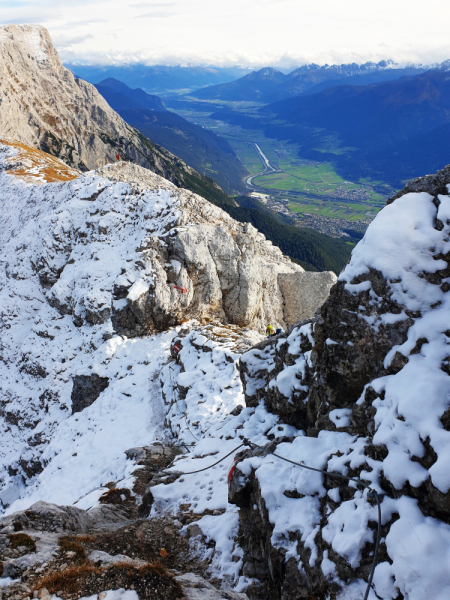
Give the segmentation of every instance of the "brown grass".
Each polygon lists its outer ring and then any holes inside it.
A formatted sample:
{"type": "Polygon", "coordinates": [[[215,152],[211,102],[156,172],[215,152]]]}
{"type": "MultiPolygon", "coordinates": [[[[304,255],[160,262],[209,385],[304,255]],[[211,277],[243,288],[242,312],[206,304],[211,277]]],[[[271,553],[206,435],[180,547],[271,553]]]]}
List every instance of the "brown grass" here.
{"type": "Polygon", "coordinates": [[[90,535],[77,535],[76,537],[72,537],[68,538],[74,541],[81,543],[94,543],[96,540],[96,538],[90,535]]]}
{"type": "Polygon", "coordinates": [[[47,588],[52,594],[62,590],[66,592],[73,593],[78,591],[83,581],[90,575],[99,575],[103,573],[104,569],[97,567],[86,561],[80,565],[70,567],[61,572],[55,572],[48,575],[43,578],[36,584],[35,589],[37,590],[43,587],[47,588]]]}
{"type": "Polygon", "coordinates": [[[117,584],[129,586],[143,584],[147,576],[153,581],[155,577],[169,585],[174,592],[173,598],[178,598],[181,591],[179,584],[175,581],[173,576],[164,566],[157,562],[149,563],[140,567],[136,567],[126,562],[118,563],[107,568],[95,566],[85,560],[82,564],[70,567],[61,572],[53,572],[36,582],[33,591],[46,587],[50,593],[62,592],[66,594],[74,594],[87,593],[112,583],[117,579],[117,584]]]}
{"type": "Polygon", "coordinates": [[[69,537],[63,537],[58,540],[58,544],[63,552],[75,552],[77,559],[86,559],[86,554],[85,550],[79,541],[75,541],[69,537]]]}
{"type": "Polygon", "coordinates": [[[37,549],[35,541],[28,535],[24,533],[15,533],[8,536],[14,550],[22,546],[26,547],[31,552],[36,552],[37,549]]]}
{"type": "Polygon", "coordinates": [[[16,140],[6,139],[0,138],[0,143],[13,147],[19,150],[19,155],[12,160],[27,158],[32,162],[32,167],[36,167],[40,170],[38,174],[30,173],[28,168],[19,168],[13,169],[9,172],[18,178],[25,178],[38,179],[42,177],[48,183],[73,180],[80,175],[75,170],[70,168],[62,161],[38,149],[30,147],[16,140]]]}
{"type": "Polygon", "coordinates": [[[168,578],[172,579],[173,577],[165,567],[157,561],[143,565],[139,567],[135,567],[127,562],[121,562],[117,563],[112,567],[125,573],[128,578],[134,578],[138,573],[141,577],[147,574],[155,574],[163,578],[168,578]]]}

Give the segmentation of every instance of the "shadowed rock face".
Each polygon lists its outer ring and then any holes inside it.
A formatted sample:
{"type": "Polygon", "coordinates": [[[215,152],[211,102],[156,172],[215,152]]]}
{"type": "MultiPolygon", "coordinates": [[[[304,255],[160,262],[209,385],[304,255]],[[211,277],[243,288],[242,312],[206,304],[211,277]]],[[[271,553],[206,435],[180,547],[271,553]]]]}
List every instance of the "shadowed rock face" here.
{"type": "MultiPolygon", "coordinates": [[[[370,269],[367,273],[353,281],[355,285],[362,283],[370,284],[370,288],[356,294],[349,292],[344,281],[339,281],[330,297],[321,309],[315,325],[314,336],[315,343],[311,358],[314,362],[315,377],[309,394],[308,411],[310,421],[320,430],[326,425],[323,421],[331,410],[352,407],[362,394],[366,384],[375,378],[397,372],[406,364],[407,358],[398,352],[387,368],[384,364],[384,358],[393,347],[402,345],[407,339],[408,330],[414,322],[414,312],[407,310],[403,313],[403,307],[393,299],[388,283],[382,273],[370,269]],[[398,319],[391,323],[380,322],[377,328],[373,328],[370,322],[384,314],[397,315],[398,319]],[[378,305],[374,305],[371,290],[381,299],[378,305]],[[366,319],[359,317],[363,313],[366,319]]],[[[327,421],[326,426],[331,424],[327,421]]]]}
{"type": "MultiPolygon", "coordinates": [[[[448,325],[450,312],[450,167],[435,174],[409,182],[403,191],[391,200],[370,226],[329,296],[312,321],[295,324],[287,333],[259,344],[241,357],[240,370],[247,406],[256,406],[261,401],[284,422],[303,430],[307,436],[277,441],[261,450],[247,450],[240,455],[229,488],[229,501],[240,507],[240,542],[245,550],[242,574],[260,579],[249,588],[249,598],[290,598],[335,597],[357,579],[367,581],[372,559],[375,511],[354,485],[326,476],[316,488],[310,475],[303,476],[279,463],[280,479],[274,473],[269,490],[261,471],[275,460],[269,456],[262,463],[251,459],[272,451],[310,465],[320,452],[324,452],[320,468],[361,479],[386,495],[382,502],[383,522],[378,574],[387,569],[392,582],[391,598],[412,597],[403,571],[405,559],[419,569],[423,555],[423,539],[407,540],[406,527],[411,531],[422,521],[430,532],[441,530],[450,535],[450,484],[446,458],[450,442],[449,406],[450,390],[450,333],[448,325]],[[361,520],[369,533],[367,540],[360,544],[358,558],[342,545],[348,518],[356,523],[358,512],[372,515],[361,520]],[[296,511],[310,511],[310,530],[303,519],[284,540],[277,516],[291,514],[286,499],[298,499],[296,511]],[[395,546],[402,530],[402,547],[395,546]],[[327,451],[327,439],[333,448],[327,451]]],[[[375,575],[376,595],[383,598],[382,584],[375,575]]],[[[446,571],[443,561],[434,567],[438,577],[446,571]]]]}
{"type": "Polygon", "coordinates": [[[72,404],[72,414],[80,412],[92,404],[108,386],[109,382],[108,378],[99,377],[98,375],[94,374],[88,376],[80,375],[73,376],[73,387],[71,396],[72,404]]]}

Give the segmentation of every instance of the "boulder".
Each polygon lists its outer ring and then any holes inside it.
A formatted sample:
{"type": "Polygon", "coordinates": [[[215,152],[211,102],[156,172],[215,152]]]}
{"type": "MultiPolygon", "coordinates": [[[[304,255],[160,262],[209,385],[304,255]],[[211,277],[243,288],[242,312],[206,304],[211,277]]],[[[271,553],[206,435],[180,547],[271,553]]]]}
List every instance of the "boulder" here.
{"type": "Polygon", "coordinates": [[[72,405],[72,414],[80,412],[92,404],[108,386],[109,382],[108,378],[100,377],[96,374],[90,375],[75,375],[73,378],[73,386],[71,395],[72,405]]]}

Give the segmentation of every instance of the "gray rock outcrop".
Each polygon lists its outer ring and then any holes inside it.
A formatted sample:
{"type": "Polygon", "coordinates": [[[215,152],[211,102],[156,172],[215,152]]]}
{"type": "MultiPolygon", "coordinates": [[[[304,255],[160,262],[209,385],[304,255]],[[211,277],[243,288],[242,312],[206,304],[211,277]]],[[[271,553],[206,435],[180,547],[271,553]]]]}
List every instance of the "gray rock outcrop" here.
{"type": "Polygon", "coordinates": [[[327,299],[329,295],[331,287],[336,283],[337,279],[336,275],[332,271],[324,272],[306,272],[286,273],[281,273],[278,277],[278,283],[283,295],[285,307],[284,310],[286,323],[292,324],[300,320],[311,318],[315,312],[327,299]]]}
{"type": "Polygon", "coordinates": [[[99,377],[96,373],[88,376],[82,375],[75,375],[73,379],[73,386],[71,395],[72,405],[72,414],[80,412],[85,408],[91,405],[107,387],[109,382],[107,378],[99,377]]]}

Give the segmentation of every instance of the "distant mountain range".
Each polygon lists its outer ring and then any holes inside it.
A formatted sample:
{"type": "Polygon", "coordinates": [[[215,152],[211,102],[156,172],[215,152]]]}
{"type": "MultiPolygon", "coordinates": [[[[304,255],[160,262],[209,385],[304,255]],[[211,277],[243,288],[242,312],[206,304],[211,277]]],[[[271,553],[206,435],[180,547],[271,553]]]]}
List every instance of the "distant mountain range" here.
{"type": "Polygon", "coordinates": [[[100,93],[116,111],[121,110],[133,110],[131,109],[165,111],[166,109],[164,102],[158,96],[149,94],[141,89],[132,89],[122,82],[112,78],[108,78],[94,85],[100,93]]]}
{"type": "Polygon", "coordinates": [[[106,66],[65,64],[66,67],[79,77],[94,84],[109,78],[119,80],[132,88],[141,88],[150,93],[185,93],[203,87],[229,82],[248,74],[252,69],[237,67],[193,67],[171,66],[147,66],[143,64],[119,66],[106,66]]]}
{"type": "Polygon", "coordinates": [[[252,117],[228,110],[215,113],[211,116],[250,129],[263,129],[268,137],[287,140],[301,145],[300,153],[302,157],[322,161],[331,160],[346,178],[356,180],[361,177],[369,177],[400,186],[403,180],[417,176],[424,172],[434,172],[447,164],[450,158],[450,139],[448,135],[450,123],[450,72],[443,69],[428,71],[414,77],[403,77],[394,81],[362,86],[341,85],[327,89],[313,95],[302,95],[268,105],[260,109],[259,116],[252,117]]]}
{"type": "Polygon", "coordinates": [[[247,172],[229,144],[225,139],[202,127],[191,123],[182,117],[172,112],[167,111],[162,100],[156,96],[148,94],[141,89],[131,89],[123,83],[113,78],[109,78],[94,85],[111,107],[130,125],[138,130],[153,142],[162,146],[180,158],[197,171],[214,179],[227,193],[244,192],[245,188],[243,180],[247,172]]]}
{"type": "Polygon", "coordinates": [[[273,91],[285,82],[287,76],[275,69],[267,67],[255,72],[250,73],[235,81],[204,88],[189,94],[199,99],[214,100],[218,99],[228,101],[259,101],[264,102],[273,95],[273,91]]]}
{"type": "Polygon", "coordinates": [[[286,75],[274,68],[265,68],[247,75],[235,81],[205,88],[193,92],[189,95],[205,100],[248,101],[257,101],[268,103],[297,96],[306,93],[316,93],[321,90],[341,84],[356,85],[363,85],[396,79],[405,76],[418,75],[427,69],[422,66],[416,66],[400,67],[392,61],[381,61],[378,63],[368,62],[362,65],[355,64],[327,65],[320,66],[316,64],[305,65],[286,75]]]}

